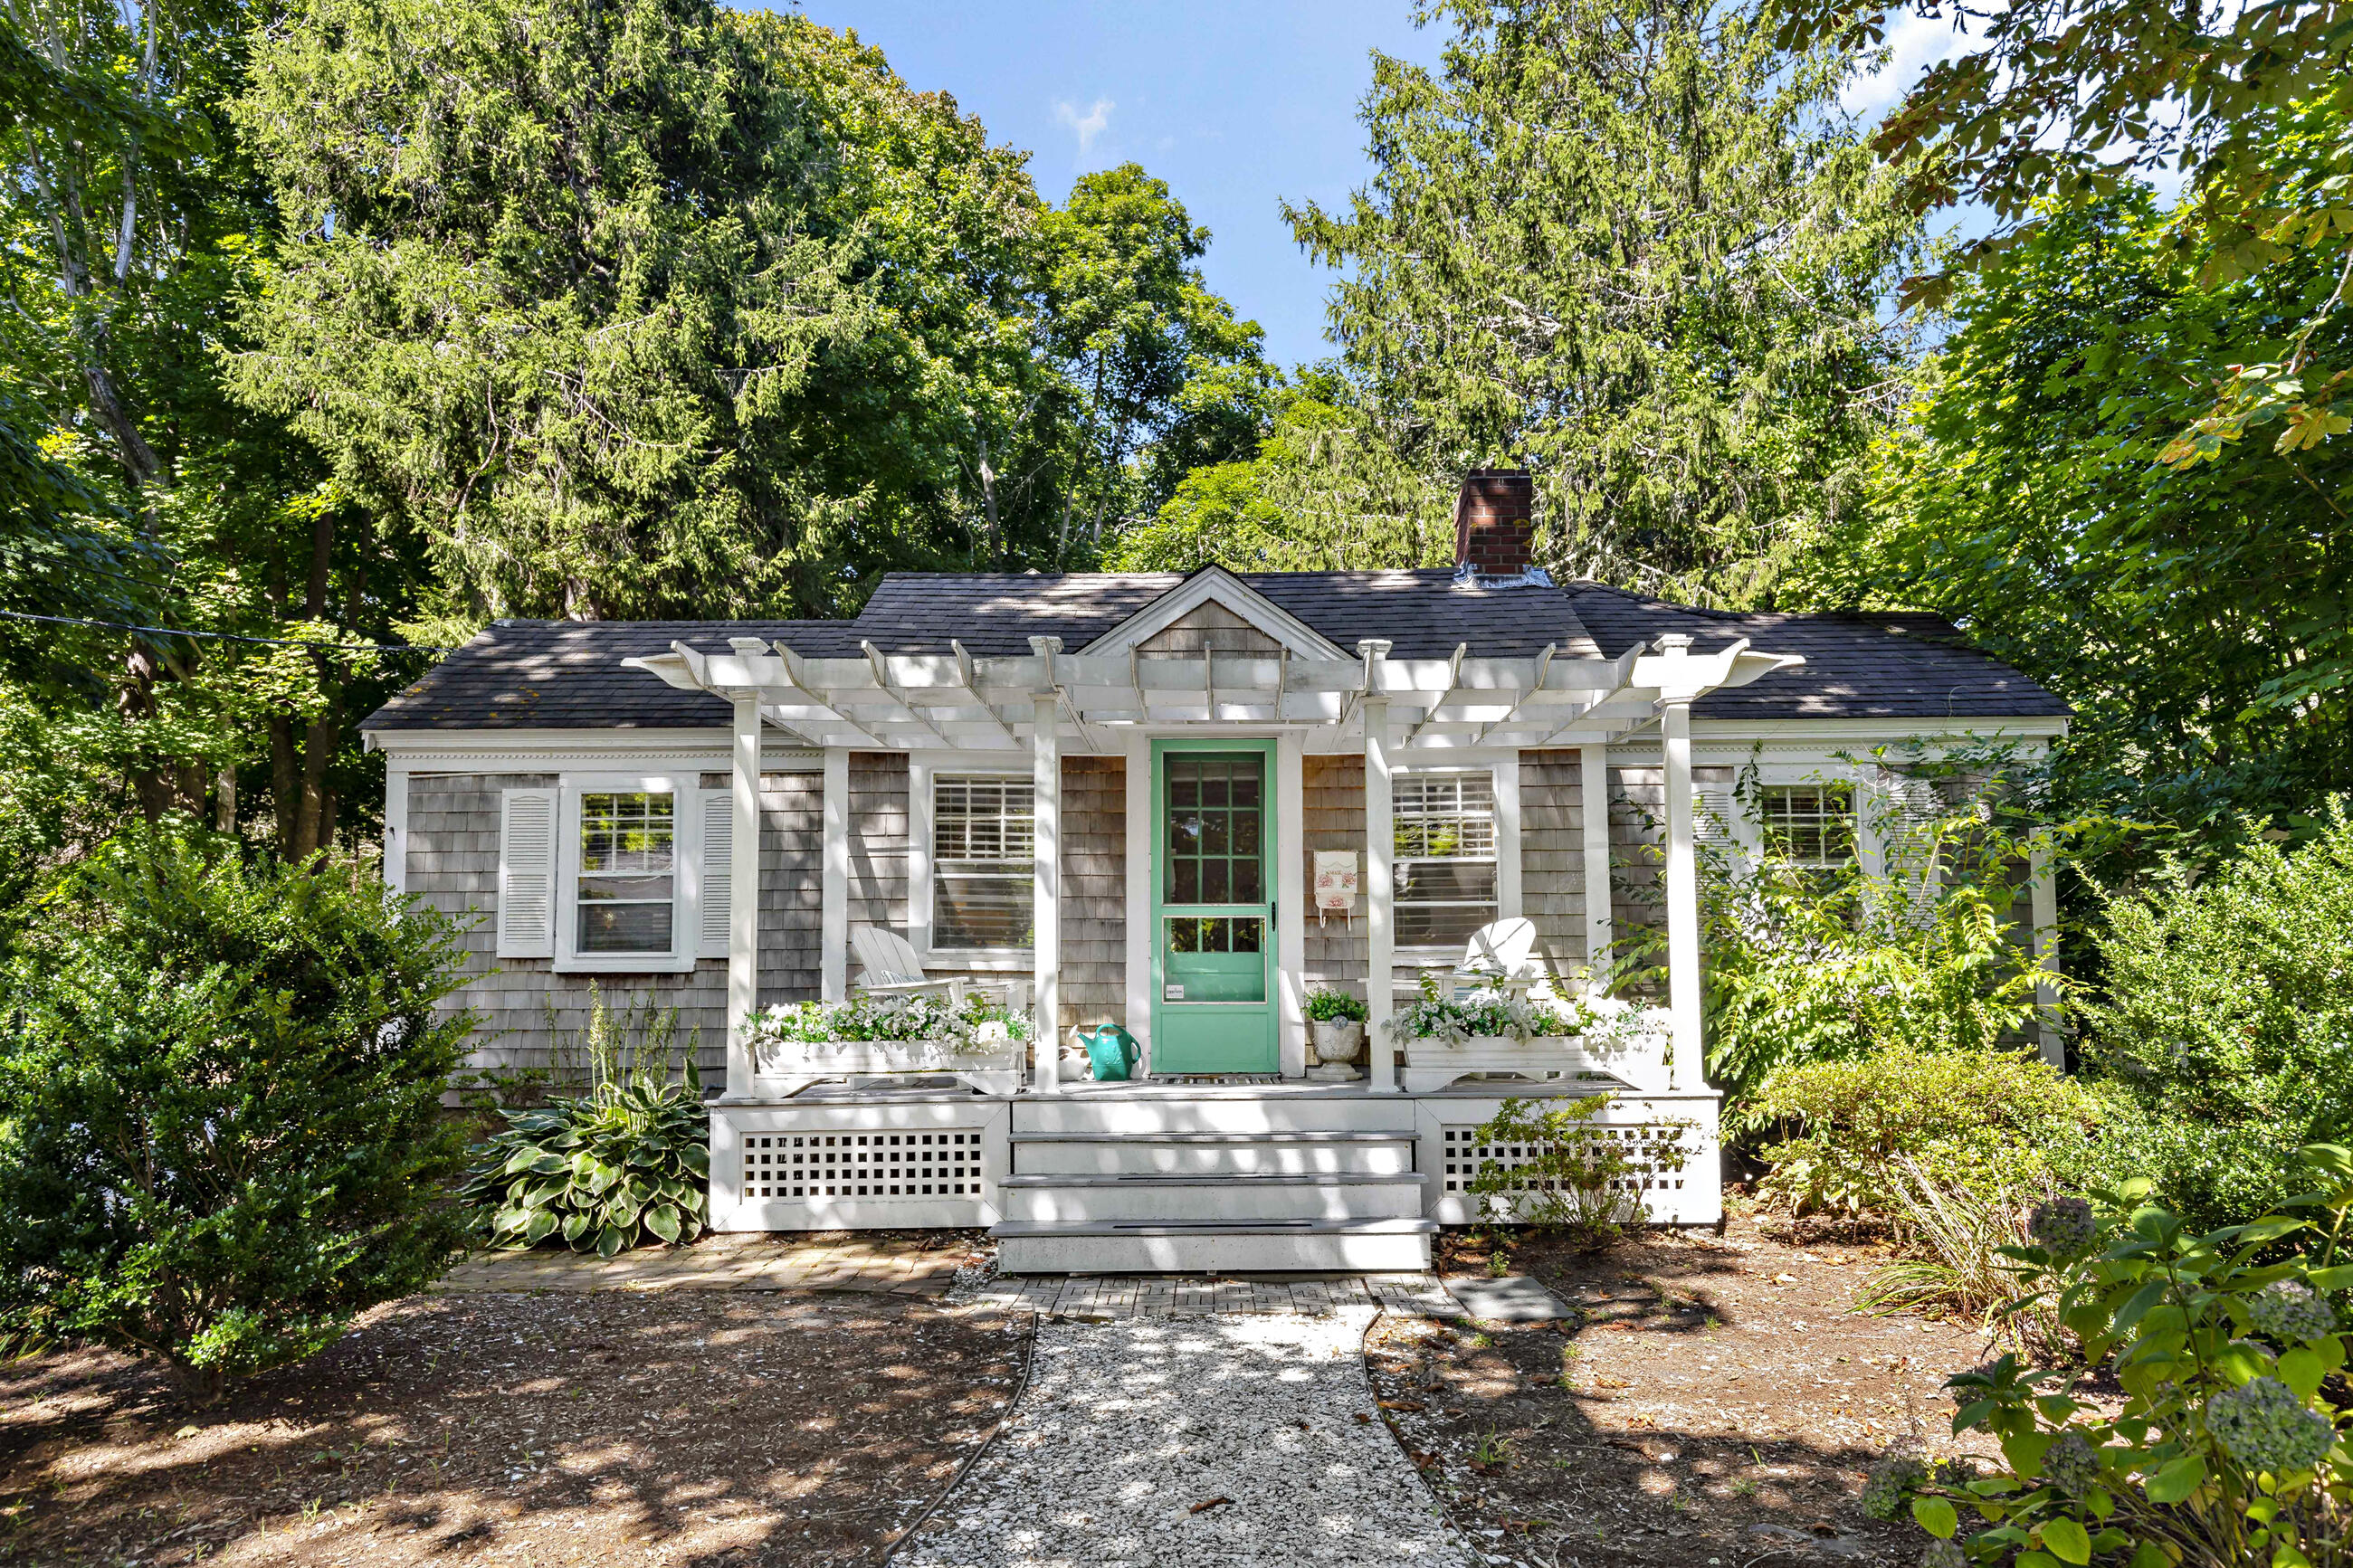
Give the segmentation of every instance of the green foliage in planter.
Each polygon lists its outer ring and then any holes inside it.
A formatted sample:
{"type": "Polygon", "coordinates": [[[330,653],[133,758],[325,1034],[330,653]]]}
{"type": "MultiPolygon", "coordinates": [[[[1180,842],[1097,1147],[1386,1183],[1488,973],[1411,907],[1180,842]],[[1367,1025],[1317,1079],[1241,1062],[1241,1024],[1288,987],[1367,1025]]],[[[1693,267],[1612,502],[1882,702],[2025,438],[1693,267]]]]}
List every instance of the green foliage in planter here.
{"type": "Polygon", "coordinates": [[[434,1006],[460,983],[463,957],[453,925],[437,913],[390,900],[371,864],[326,857],[301,868],[253,858],[234,841],[169,825],[125,832],[47,886],[0,988],[0,1336],[21,1343],[81,1337],[165,1359],[196,1399],[216,1400],[230,1379],[303,1357],[335,1341],[359,1311],[428,1285],[464,1243],[464,1215],[448,1188],[464,1164],[464,1139],[438,1104],[474,1018],[434,1006]]]}
{"type": "Polygon", "coordinates": [[[1415,1000],[1394,1014],[1387,1025],[1391,1036],[1401,1041],[1432,1037],[1458,1045],[1474,1037],[1505,1037],[1518,1040],[1581,1035],[1593,1024],[1593,1016],[1581,1001],[1561,1005],[1514,994],[1499,988],[1480,987],[1457,999],[1437,976],[1425,974],[1415,1000]]]}
{"type": "Polygon", "coordinates": [[[666,1070],[641,1068],[614,1077],[592,1058],[596,1082],[585,1096],[555,1099],[539,1109],[502,1111],[510,1126],[480,1145],[465,1186],[492,1245],[520,1250],[554,1238],[575,1251],[592,1250],[606,1258],[646,1242],[693,1241],[706,1229],[709,1127],[692,1049],[685,1055],[683,1082],[669,1083],[666,1070]]]}
{"type": "Polygon", "coordinates": [[[2084,1006],[2086,1063],[2109,1079],[2130,1110],[2115,1132],[2116,1168],[2149,1175],[2165,1202],[2200,1227],[2247,1220],[2295,1193],[2300,1178],[2287,1152],[2307,1142],[2353,1142],[2353,823],[2343,799],[2331,802],[2317,837],[2291,848],[2251,832],[2233,856],[2198,873],[2178,861],[2166,866],[2143,891],[2107,900],[2104,996],[2084,1006]]]}
{"type": "Polygon", "coordinates": [[[1365,1001],[1347,992],[1333,989],[1319,989],[1308,994],[1305,1004],[1305,1016],[1311,1022],[1365,1022],[1368,1017],[1368,1007],[1365,1001]]]}
{"type": "Polygon", "coordinates": [[[2353,1268],[2337,1261],[2346,1215],[2353,1206],[2353,1151],[2323,1143],[2299,1151],[2301,1165],[2324,1189],[2293,1200],[2299,1211],[2197,1235],[2171,1212],[2147,1203],[2149,1183],[2137,1179],[2091,1203],[2063,1198],[2035,1211],[2031,1245],[2010,1249],[2023,1287],[2011,1310],[2049,1303],[2094,1368],[2114,1375],[2122,1405],[2073,1398],[2079,1367],[2030,1369],[2010,1355],[1947,1381],[1957,1401],[1954,1432],[1984,1431],[2000,1443],[2002,1471],[1982,1479],[1931,1474],[1915,1459],[1890,1461],[1864,1494],[1882,1518],[1903,1510],[1944,1542],[1926,1561],[2046,1568],[2091,1563],[2155,1568],[2179,1563],[2284,1568],[2353,1563],[2353,1458],[2345,1447],[2347,1343],[2340,1310],[2353,1268]],[[1961,1540],[1964,1521],[1985,1526],[1961,1540]]]}
{"type": "Polygon", "coordinates": [[[1479,1165],[1468,1187],[1481,1221],[1507,1220],[1565,1232],[1582,1244],[1595,1245],[1614,1238],[1642,1217],[1642,1203],[1633,1183],[1653,1173],[1669,1173],[1683,1169],[1690,1155],[1683,1135],[1692,1124],[1673,1118],[1650,1120],[1640,1141],[1623,1140],[1599,1121],[1613,1098],[1605,1093],[1540,1110],[1536,1102],[1517,1097],[1506,1099],[1494,1117],[1476,1130],[1479,1165]],[[1514,1163],[1509,1168],[1485,1152],[1501,1145],[1514,1149],[1514,1163]]]}
{"type": "Polygon", "coordinates": [[[754,1015],[750,1029],[755,1046],[792,1043],[943,1041],[954,1051],[978,1052],[1003,1048],[978,1037],[986,1024],[1000,1024],[1010,1042],[1028,1042],[1032,1030],[1031,1020],[975,993],[967,994],[961,1008],[952,1007],[944,995],[856,996],[836,1003],[778,1004],[754,1015]]]}
{"type": "Polygon", "coordinates": [[[1761,1192],[1796,1214],[1823,1213],[1904,1224],[1921,1181],[1937,1192],[1961,1190],[1987,1200],[2042,1190],[2055,1177],[2076,1180],[2090,1170],[2102,1110],[2092,1092],[2032,1055],[1981,1046],[1940,1051],[1906,1044],[1887,1046],[1868,1055],[1784,1067],[1755,1091],[1746,1110],[1748,1120],[1789,1132],[1760,1152],[1770,1168],[1761,1192]]]}

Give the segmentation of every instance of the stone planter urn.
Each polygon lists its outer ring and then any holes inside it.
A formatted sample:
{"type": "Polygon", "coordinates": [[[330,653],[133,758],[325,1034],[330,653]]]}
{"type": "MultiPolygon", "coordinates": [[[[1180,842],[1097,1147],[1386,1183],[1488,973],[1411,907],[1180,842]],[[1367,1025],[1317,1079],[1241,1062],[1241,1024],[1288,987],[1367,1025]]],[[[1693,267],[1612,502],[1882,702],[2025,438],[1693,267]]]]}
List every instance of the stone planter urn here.
{"type": "Polygon", "coordinates": [[[1314,1059],[1309,1066],[1349,1064],[1359,1059],[1365,1051],[1365,1025],[1356,1020],[1314,1020],[1312,1026],[1311,1053],[1314,1059]]]}

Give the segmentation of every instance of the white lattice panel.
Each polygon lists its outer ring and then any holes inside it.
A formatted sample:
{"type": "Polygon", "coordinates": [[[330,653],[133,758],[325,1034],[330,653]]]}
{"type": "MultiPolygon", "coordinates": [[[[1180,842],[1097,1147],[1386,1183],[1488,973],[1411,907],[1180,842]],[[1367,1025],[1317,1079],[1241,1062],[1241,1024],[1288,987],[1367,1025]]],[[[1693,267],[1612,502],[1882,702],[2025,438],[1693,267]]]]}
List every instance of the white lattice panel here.
{"type": "Polygon", "coordinates": [[[978,1200],[986,1195],[982,1129],[968,1128],[929,1131],[857,1131],[807,1132],[746,1132],[742,1139],[742,1198],[746,1199],[978,1200]]]}
{"type": "MultiPolygon", "coordinates": [[[[1640,1122],[1621,1125],[1599,1124],[1593,1130],[1597,1139],[1620,1143],[1633,1173],[1613,1184],[1627,1193],[1640,1195],[1646,1205],[1656,1204],[1658,1195],[1682,1193],[1697,1151],[1693,1128],[1664,1128],[1640,1122]],[[1685,1155],[1682,1169],[1663,1169],[1649,1152],[1672,1143],[1685,1155]]],[[[1446,1124],[1440,1128],[1440,1186],[1446,1194],[1466,1194],[1483,1164],[1493,1163],[1507,1175],[1534,1164],[1544,1155],[1544,1144],[1496,1143],[1480,1147],[1477,1124],[1446,1124]]],[[[1515,1185],[1522,1190],[1543,1190],[1557,1184],[1543,1180],[1515,1185]]]]}

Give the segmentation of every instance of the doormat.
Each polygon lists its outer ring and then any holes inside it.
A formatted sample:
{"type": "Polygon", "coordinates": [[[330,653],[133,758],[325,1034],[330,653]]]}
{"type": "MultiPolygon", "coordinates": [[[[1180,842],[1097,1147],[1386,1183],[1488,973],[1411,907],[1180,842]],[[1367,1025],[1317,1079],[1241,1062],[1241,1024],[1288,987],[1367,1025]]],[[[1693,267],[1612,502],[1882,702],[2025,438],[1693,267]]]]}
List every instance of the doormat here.
{"type": "Polygon", "coordinates": [[[1180,1085],[1240,1086],[1278,1084],[1284,1081],[1279,1073],[1248,1074],[1154,1074],[1151,1082],[1180,1085]]]}

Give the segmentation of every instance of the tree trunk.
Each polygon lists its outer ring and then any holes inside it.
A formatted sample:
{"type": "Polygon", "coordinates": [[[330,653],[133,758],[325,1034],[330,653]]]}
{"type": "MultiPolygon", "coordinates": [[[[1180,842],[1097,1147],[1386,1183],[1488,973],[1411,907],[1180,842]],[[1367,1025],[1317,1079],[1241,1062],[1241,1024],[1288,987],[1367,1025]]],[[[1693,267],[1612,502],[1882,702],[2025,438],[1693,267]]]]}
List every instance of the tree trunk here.
{"type": "Polygon", "coordinates": [[[234,834],[237,830],[237,775],[235,764],[231,763],[222,764],[216,776],[216,827],[222,834],[234,834]]]}
{"type": "Polygon", "coordinates": [[[291,719],[284,715],[271,715],[269,723],[271,749],[271,784],[275,837],[281,858],[295,858],[296,825],[299,815],[300,763],[291,719]]]}

